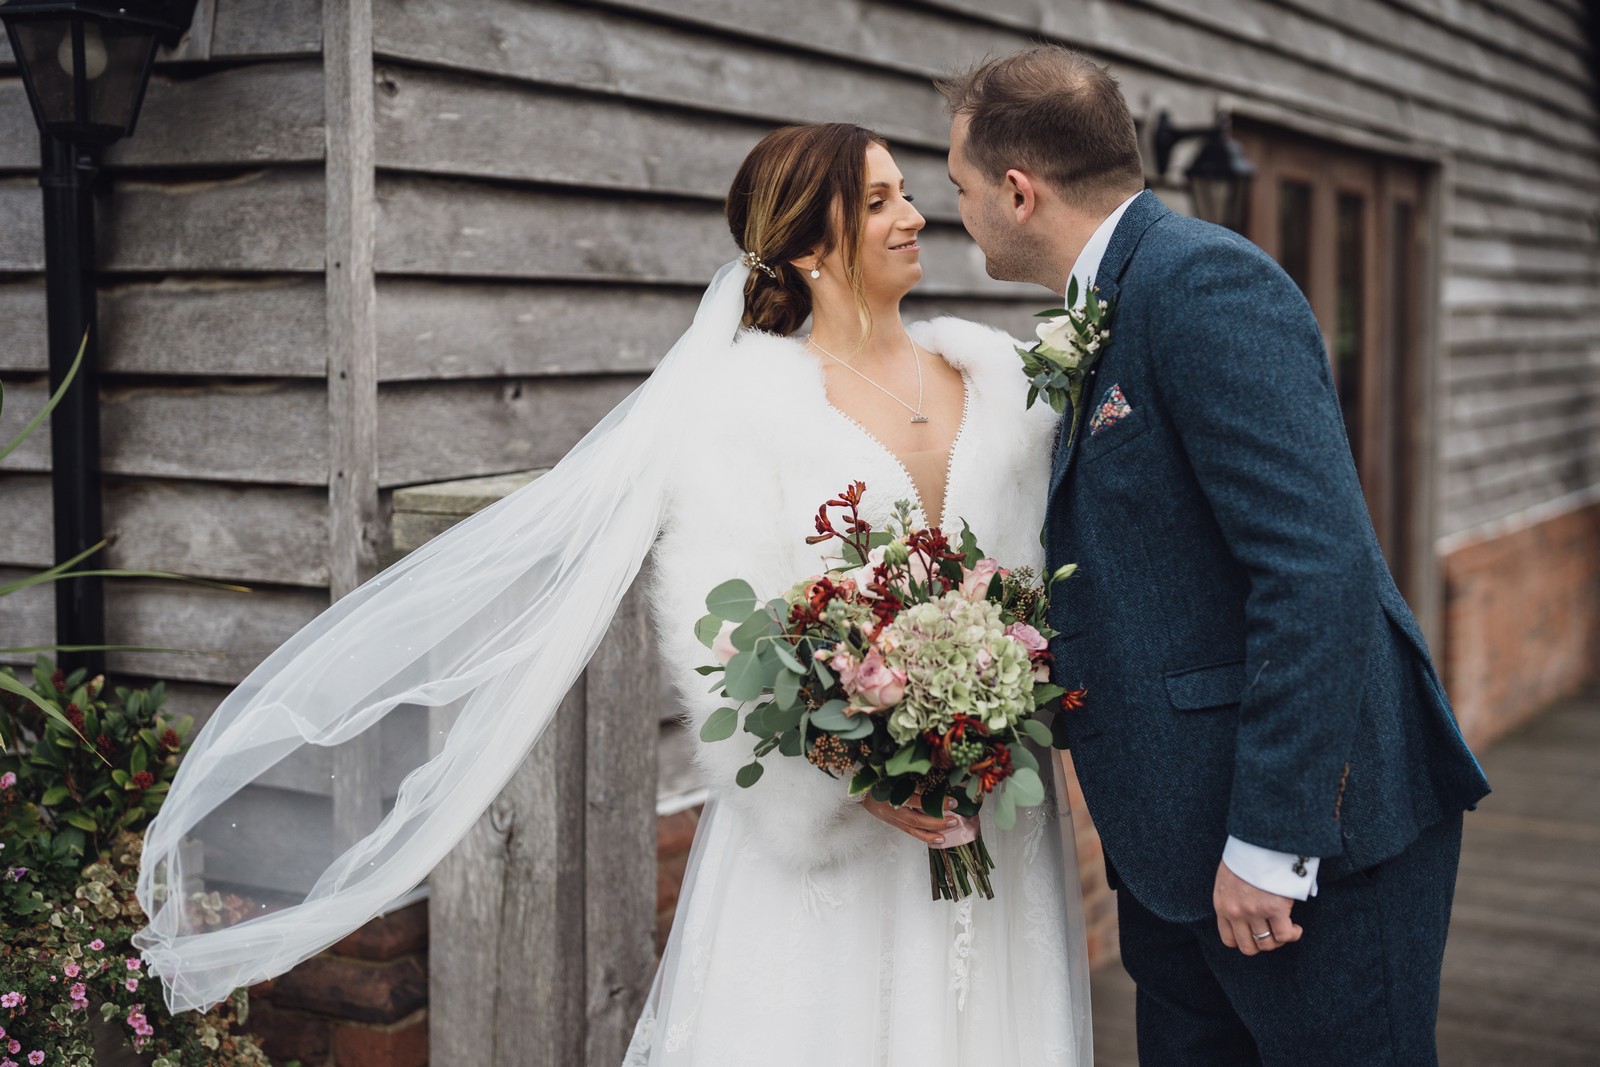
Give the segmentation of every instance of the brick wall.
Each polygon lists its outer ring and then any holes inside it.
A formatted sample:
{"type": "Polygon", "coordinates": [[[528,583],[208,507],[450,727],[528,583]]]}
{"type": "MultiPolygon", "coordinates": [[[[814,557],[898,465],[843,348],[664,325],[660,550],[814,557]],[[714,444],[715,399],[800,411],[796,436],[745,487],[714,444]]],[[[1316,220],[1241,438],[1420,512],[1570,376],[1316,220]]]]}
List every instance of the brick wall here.
{"type": "Polygon", "coordinates": [[[1468,741],[1479,748],[1550,704],[1600,679],[1600,501],[1532,521],[1495,529],[1451,545],[1444,556],[1445,594],[1445,635],[1441,670],[1468,741]]]}
{"type": "Polygon", "coordinates": [[[263,1047],[278,1065],[297,1061],[304,1067],[424,1067],[428,1061],[427,1010],[427,907],[423,901],[373,921],[327,950],[272,981],[252,988],[248,1030],[262,1037],[263,1047]]]}

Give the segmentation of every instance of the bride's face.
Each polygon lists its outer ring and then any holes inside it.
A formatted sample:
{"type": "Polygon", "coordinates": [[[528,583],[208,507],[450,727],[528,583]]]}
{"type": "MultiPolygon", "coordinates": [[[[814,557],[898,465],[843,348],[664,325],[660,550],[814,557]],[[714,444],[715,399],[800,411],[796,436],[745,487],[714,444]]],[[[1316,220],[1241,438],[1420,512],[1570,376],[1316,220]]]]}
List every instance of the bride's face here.
{"type": "Polygon", "coordinates": [[[866,156],[867,187],[863,226],[858,255],[864,288],[869,295],[897,298],[910,291],[923,276],[918,237],[926,221],[913,205],[913,198],[906,193],[904,178],[889,152],[882,145],[869,146],[866,156]]]}

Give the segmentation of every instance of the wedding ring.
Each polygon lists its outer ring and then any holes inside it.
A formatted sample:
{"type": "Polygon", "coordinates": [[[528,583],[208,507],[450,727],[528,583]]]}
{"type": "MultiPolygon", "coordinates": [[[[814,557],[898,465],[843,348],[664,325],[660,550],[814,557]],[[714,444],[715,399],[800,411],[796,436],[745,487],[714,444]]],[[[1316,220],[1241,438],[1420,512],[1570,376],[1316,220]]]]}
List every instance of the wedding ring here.
{"type": "Polygon", "coordinates": [[[1273,936],[1271,930],[1265,932],[1252,934],[1253,939],[1258,942],[1263,941],[1273,936]]]}

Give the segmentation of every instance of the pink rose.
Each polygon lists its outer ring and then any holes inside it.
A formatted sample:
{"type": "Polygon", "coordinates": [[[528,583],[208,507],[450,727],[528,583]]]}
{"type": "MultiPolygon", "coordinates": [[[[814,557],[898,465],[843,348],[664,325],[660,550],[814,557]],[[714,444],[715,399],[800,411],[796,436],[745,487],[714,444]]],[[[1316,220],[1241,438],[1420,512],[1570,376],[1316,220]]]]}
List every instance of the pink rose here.
{"type": "Polygon", "coordinates": [[[854,692],[860,661],[848,650],[847,646],[841,644],[836,646],[827,657],[826,661],[829,668],[847,692],[854,692]]]}
{"type": "Polygon", "coordinates": [[[1048,650],[1048,642],[1035,628],[1028,624],[1019,622],[1009,625],[1005,631],[1005,635],[1019,642],[1033,655],[1044,652],[1048,650]]]}
{"type": "Polygon", "coordinates": [[[711,650],[721,664],[725,667],[739,651],[731,642],[731,635],[736,628],[734,623],[725,621],[712,643],[711,650]]]}
{"type": "Polygon", "coordinates": [[[905,696],[906,674],[902,671],[888,666],[877,649],[872,649],[864,657],[853,678],[853,687],[846,687],[856,699],[851,703],[859,709],[871,712],[881,712],[900,702],[905,696]]]}
{"type": "Polygon", "coordinates": [[[1001,568],[996,560],[986,558],[978,561],[973,568],[966,570],[959,588],[962,595],[971,601],[977,602],[986,598],[990,584],[996,575],[1003,577],[1010,572],[1001,568]]]}

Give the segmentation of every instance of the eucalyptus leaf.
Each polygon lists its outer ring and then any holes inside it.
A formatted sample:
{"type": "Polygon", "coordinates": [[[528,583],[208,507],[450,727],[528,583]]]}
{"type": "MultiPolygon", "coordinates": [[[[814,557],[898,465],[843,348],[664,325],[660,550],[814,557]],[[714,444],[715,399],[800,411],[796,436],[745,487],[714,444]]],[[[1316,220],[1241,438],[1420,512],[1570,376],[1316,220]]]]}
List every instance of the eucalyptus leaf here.
{"type": "Polygon", "coordinates": [[[745,765],[738,770],[736,777],[736,784],[742,788],[748,788],[754,785],[761,777],[764,772],[764,766],[757,761],[745,765]]]}
{"type": "Polygon", "coordinates": [[[776,632],[778,627],[775,621],[763,609],[752,614],[732,631],[730,639],[735,648],[741,650],[751,650],[756,648],[757,643],[760,639],[776,632]]]}
{"type": "Polygon", "coordinates": [[[1037,759],[1030,750],[1019,744],[1008,745],[1014,764],[1021,768],[1030,769],[1037,773],[1039,766],[1037,759]]]}
{"type": "Polygon", "coordinates": [[[774,700],[779,708],[786,709],[797,707],[800,702],[800,693],[802,679],[800,675],[787,670],[779,673],[774,684],[774,700]]]}
{"type": "MultiPolygon", "coordinates": [[[[793,649],[785,638],[779,637],[770,643],[771,651],[785,667],[799,675],[803,676],[806,672],[806,668],[795,654],[793,649]]],[[[778,632],[781,628],[774,624],[774,630],[778,632]]]]}
{"type": "Polygon", "coordinates": [[[719,584],[707,597],[706,604],[709,612],[720,620],[738,623],[747,619],[760,603],[752,587],[740,578],[719,584]]]}
{"type": "Polygon", "coordinates": [[[817,728],[831,732],[841,732],[851,729],[853,725],[852,717],[845,714],[846,703],[840,700],[830,700],[812,713],[811,722],[817,728]]]}
{"type": "Polygon", "coordinates": [[[733,736],[738,724],[738,711],[731,707],[723,707],[712,713],[701,728],[699,735],[703,742],[712,742],[725,740],[733,736]]]}
{"type": "Polygon", "coordinates": [[[754,750],[754,755],[759,758],[768,754],[779,747],[780,739],[775,735],[761,740],[756,746],[754,750]]]}
{"type": "Polygon", "coordinates": [[[1018,767],[1007,781],[1006,795],[1017,805],[1028,807],[1035,806],[1043,802],[1045,794],[1045,788],[1037,771],[1026,767],[1018,767]]]}
{"type": "Polygon", "coordinates": [[[740,651],[729,662],[724,680],[727,695],[732,699],[741,701],[755,699],[761,695],[765,687],[765,670],[756,653],[749,651],[740,651]]]}
{"type": "Polygon", "coordinates": [[[1013,797],[1010,789],[1002,787],[996,793],[995,824],[1001,831],[1008,831],[1014,828],[1016,821],[1016,802],[1013,797]]]}
{"type": "Polygon", "coordinates": [[[1026,735],[1037,744],[1043,746],[1049,746],[1052,742],[1052,734],[1050,728],[1044,723],[1036,719],[1030,718],[1022,721],[1021,726],[1026,735]]]}
{"type": "Polygon", "coordinates": [[[787,757],[797,757],[802,755],[804,744],[802,729],[795,728],[786,731],[778,736],[780,753],[787,757]]]}
{"type": "Polygon", "coordinates": [[[854,717],[854,725],[848,730],[839,732],[835,735],[842,740],[860,740],[871,736],[874,730],[873,721],[867,716],[863,715],[854,717]]]}
{"type": "Polygon", "coordinates": [[[707,614],[699,619],[695,625],[695,636],[700,643],[709,649],[712,645],[721,628],[722,621],[716,614],[707,614]]]}

